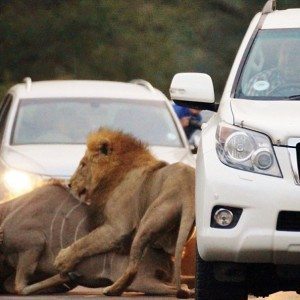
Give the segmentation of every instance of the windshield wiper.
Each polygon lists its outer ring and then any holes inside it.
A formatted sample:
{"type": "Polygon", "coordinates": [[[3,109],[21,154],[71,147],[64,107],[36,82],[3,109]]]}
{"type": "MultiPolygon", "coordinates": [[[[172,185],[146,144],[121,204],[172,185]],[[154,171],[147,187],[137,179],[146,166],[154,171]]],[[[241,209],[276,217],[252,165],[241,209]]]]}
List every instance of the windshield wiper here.
{"type": "Polygon", "coordinates": [[[295,100],[300,100],[300,95],[293,95],[288,97],[290,98],[288,99],[295,100]]]}

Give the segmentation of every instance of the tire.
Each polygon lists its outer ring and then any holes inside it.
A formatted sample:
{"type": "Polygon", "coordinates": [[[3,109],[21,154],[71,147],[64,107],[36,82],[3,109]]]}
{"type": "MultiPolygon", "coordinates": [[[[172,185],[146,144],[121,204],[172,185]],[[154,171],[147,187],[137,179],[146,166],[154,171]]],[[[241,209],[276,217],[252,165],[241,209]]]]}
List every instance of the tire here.
{"type": "Polygon", "coordinates": [[[240,283],[222,282],[215,280],[213,268],[214,263],[205,261],[201,259],[197,248],[196,253],[196,299],[203,300],[244,300],[248,299],[248,295],[245,283],[240,283]]]}

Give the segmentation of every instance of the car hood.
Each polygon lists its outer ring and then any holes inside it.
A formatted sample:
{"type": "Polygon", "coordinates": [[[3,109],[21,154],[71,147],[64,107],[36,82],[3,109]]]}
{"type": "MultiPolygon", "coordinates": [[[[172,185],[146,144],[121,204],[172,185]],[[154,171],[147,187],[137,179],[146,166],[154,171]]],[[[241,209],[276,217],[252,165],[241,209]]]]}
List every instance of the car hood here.
{"type": "Polygon", "coordinates": [[[86,147],[85,145],[23,145],[19,146],[10,146],[4,147],[2,157],[4,161],[9,167],[28,172],[51,177],[68,177],[73,174],[80,160],[84,155],[86,147]]]}
{"type": "MultiPolygon", "coordinates": [[[[3,146],[2,157],[5,164],[9,167],[31,173],[52,177],[66,178],[72,176],[85,152],[86,146],[84,145],[22,145],[18,146],[3,146]]],[[[172,163],[179,161],[182,161],[195,167],[194,159],[187,148],[161,147],[155,147],[150,147],[151,152],[159,159],[172,163]]]]}
{"type": "Polygon", "coordinates": [[[152,153],[155,157],[159,159],[167,162],[170,163],[182,162],[191,166],[194,167],[196,163],[195,156],[193,156],[190,150],[186,148],[180,147],[169,147],[155,146],[151,146],[150,149],[152,153]]]}
{"type": "Polygon", "coordinates": [[[234,99],[231,103],[232,112],[235,125],[243,125],[243,127],[255,130],[267,134],[275,145],[279,140],[282,145],[287,145],[288,138],[293,137],[300,137],[300,119],[299,115],[300,111],[300,101],[258,101],[234,99]]]}

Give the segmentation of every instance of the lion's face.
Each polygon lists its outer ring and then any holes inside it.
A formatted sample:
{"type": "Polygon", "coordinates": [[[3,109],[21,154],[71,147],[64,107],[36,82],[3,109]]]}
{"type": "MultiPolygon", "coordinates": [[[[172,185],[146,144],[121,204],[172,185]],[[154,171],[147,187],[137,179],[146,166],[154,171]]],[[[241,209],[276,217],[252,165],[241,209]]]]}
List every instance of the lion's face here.
{"type": "Polygon", "coordinates": [[[90,171],[89,172],[88,161],[86,155],[81,159],[81,160],[75,172],[71,178],[69,184],[70,189],[73,196],[82,202],[84,202],[86,198],[86,194],[89,183],[90,171]]]}
{"type": "MultiPolygon", "coordinates": [[[[134,160],[141,156],[140,153],[144,153],[147,158],[153,159],[142,143],[131,136],[117,131],[113,131],[106,129],[101,129],[90,134],[87,141],[87,150],[78,167],[70,180],[71,193],[82,202],[88,203],[92,200],[89,199],[103,179],[109,175],[114,174],[118,175],[123,172],[124,173],[134,165],[134,160]]],[[[117,180],[116,176],[112,176],[111,180],[117,180]]],[[[141,161],[145,160],[144,156],[141,161]]]]}
{"type": "Polygon", "coordinates": [[[111,167],[110,160],[108,156],[111,152],[109,148],[109,144],[105,141],[99,141],[98,147],[91,147],[87,149],[85,155],[81,160],[75,172],[71,178],[69,185],[71,189],[71,193],[78,199],[82,202],[90,203],[89,195],[93,193],[101,179],[109,172],[111,167]]]}

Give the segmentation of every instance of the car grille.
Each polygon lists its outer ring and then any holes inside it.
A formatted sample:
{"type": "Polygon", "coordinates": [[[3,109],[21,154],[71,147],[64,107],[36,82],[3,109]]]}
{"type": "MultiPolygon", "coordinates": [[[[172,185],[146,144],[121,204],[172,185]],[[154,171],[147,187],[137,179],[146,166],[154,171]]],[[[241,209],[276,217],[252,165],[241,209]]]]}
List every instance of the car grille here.
{"type": "Polygon", "coordinates": [[[298,176],[300,173],[300,144],[299,142],[296,146],[296,152],[297,162],[298,176]]]}
{"type": "Polygon", "coordinates": [[[300,212],[296,211],[280,211],[278,215],[276,230],[281,231],[300,231],[300,212]]]}
{"type": "Polygon", "coordinates": [[[288,149],[290,160],[291,166],[293,173],[294,178],[297,185],[300,185],[300,138],[289,138],[288,141],[288,149]]]}

